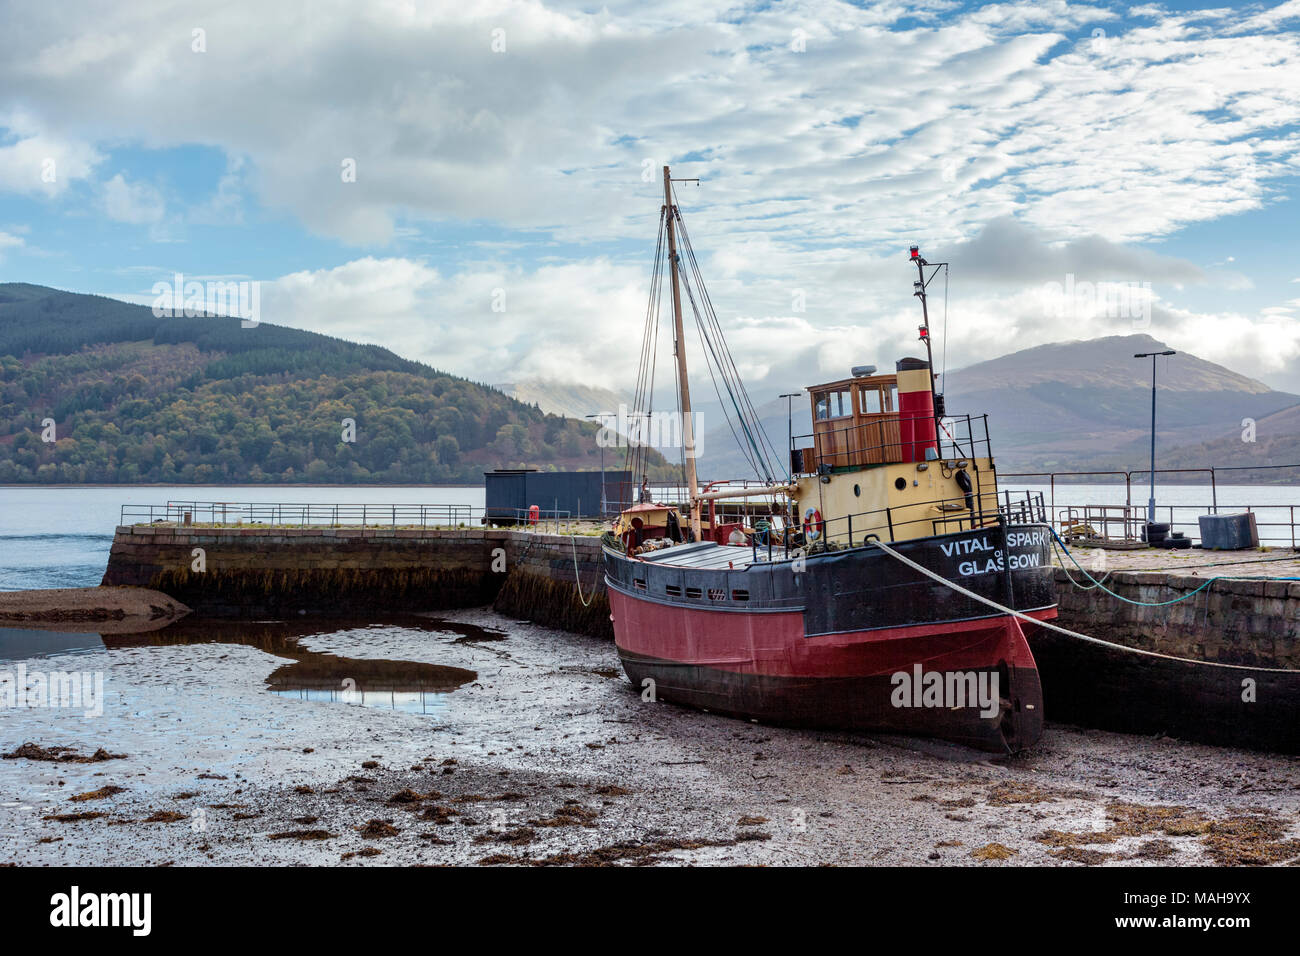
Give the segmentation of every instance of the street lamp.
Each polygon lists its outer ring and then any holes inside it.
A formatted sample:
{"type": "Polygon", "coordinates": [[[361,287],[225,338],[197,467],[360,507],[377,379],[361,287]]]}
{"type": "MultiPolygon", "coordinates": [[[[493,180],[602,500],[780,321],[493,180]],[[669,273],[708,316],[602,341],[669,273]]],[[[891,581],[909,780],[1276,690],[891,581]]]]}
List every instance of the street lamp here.
{"type": "MultiPolygon", "coordinates": [[[[597,438],[597,443],[600,448],[601,492],[601,514],[602,518],[607,514],[606,483],[606,475],[604,459],[604,442],[600,440],[600,434],[598,431],[597,438]]],[[[596,413],[586,415],[585,418],[600,420],[603,429],[603,419],[612,413],[596,413]]]]}
{"type": "MultiPolygon", "coordinates": [[[[802,395],[802,390],[793,393],[786,393],[777,397],[787,399],[788,431],[787,473],[789,482],[793,482],[793,447],[792,424],[792,399],[802,395]]],[[[788,541],[789,528],[794,525],[794,519],[791,499],[787,495],[786,510],[786,526],[785,533],[788,541]]]]}
{"type": "Polygon", "coordinates": [[[779,394],[778,398],[787,398],[788,426],[788,444],[787,467],[788,477],[792,478],[792,456],[793,448],[792,425],[792,398],[802,396],[802,390],[794,393],[779,394]]]}
{"type": "Polygon", "coordinates": [[[1150,495],[1148,505],[1148,526],[1155,523],[1155,457],[1156,413],[1156,356],[1168,356],[1176,354],[1173,349],[1159,352],[1135,353],[1134,358],[1145,358],[1150,357],[1152,362],[1152,385],[1151,428],[1150,495]]]}

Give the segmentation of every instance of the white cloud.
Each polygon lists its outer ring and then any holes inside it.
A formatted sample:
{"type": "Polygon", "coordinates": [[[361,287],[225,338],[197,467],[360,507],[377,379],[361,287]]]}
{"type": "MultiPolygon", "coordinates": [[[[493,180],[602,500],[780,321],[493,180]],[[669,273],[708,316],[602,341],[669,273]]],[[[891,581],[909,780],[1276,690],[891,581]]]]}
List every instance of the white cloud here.
{"type": "Polygon", "coordinates": [[[38,122],[31,116],[19,111],[4,113],[4,102],[0,99],[0,130],[8,130],[8,136],[0,134],[0,191],[31,195],[58,196],[74,181],[89,177],[103,157],[89,144],[54,133],[40,130],[38,122]]]}
{"type": "Polygon", "coordinates": [[[0,259],[3,259],[5,252],[21,248],[25,245],[25,240],[18,236],[13,235],[4,231],[0,231],[0,259]]]}
{"type": "Polygon", "coordinates": [[[208,53],[194,53],[169,4],[142,0],[128,9],[87,7],[74,17],[30,10],[9,13],[18,26],[0,38],[0,88],[17,90],[38,124],[75,132],[77,142],[137,141],[148,146],[206,143],[246,159],[263,202],[291,212],[315,232],[363,244],[389,240],[401,221],[492,220],[517,228],[552,228],[561,239],[639,235],[656,187],[639,179],[643,158],[659,164],[699,150],[708,158],[680,166],[709,179],[707,201],[729,214],[714,221],[773,236],[781,244],[871,243],[915,233],[956,241],[997,215],[1013,215],[1062,239],[1092,233],[1117,242],[1165,235],[1183,225],[1257,207],[1300,151],[1300,142],[1267,134],[1300,117],[1300,47],[1296,35],[1276,30],[1282,14],[1167,14],[1155,23],[1121,31],[1111,9],[1061,2],[996,4],[963,11],[944,4],[886,4],[862,9],[832,0],[806,0],[756,9],[735,3],[585,6],[517,0],[468,5],[448,2],[293,5],[207,2],[187,9],[185,21],[205,25],[208,53]],[[790,196],[783,214],[760,220],[744,204],[790,196]],[[1085,37],[1071,49],[1064,35],[1093,25],[1109,31],[1101,48],[1085,37]],[[343,160],[357,161],[357,182],[341,181],[343,160]],[[806,53],[789,48],[796,28],[809,35],[806,53]],[[492,52],[491,30],[505,30],[506,52],[492,52]],[[1223,19],[1241,28],[1225,41],[1223,19]]]}
{"type": "Polygon", "coordinates": [[[448,278],[424,263],[408,259],[366,257],[332,269],[298,272],[263,285],[262,298],[264,320],[388,347],[402,355],[483,382],[537,379],[576,381],[607,387],[622,387],[635,369],[635,356],[628,362],[629,342],[638,343],[644,306],[644,272],[601,259],[525,270],[491,266],[469,269],[448,278]]]}
{"type": "Polygon", "coordinates": [[[162,221],[166,212],[166,205],[160,191],[145,183],[130,183],[119,173],[103,184],[102,203],[105,214],[113,220],[124,223],[153,225],[162,221]]]}
{"type": "Polygon", "coordinates": [[[959,262],[962,279],[1008,282],[1062,281],[1067,274],[1088,280],[1129,280],[1178,283],[1203,281],[1206,276],[1199,266],[1188,261],[1156,253],[1146,249],[1126,247],[1097,235],[1086,236],[1060,243],[1050,243],[1036,230],[1005,217],[992,221],[970,240],[934,250],[922,250],[926,257],[936,262],[948,260],[959,262]]]}
{"type": "MultiPolygon", "coordinates": [[[[662,163],[705,184],[680,190],[714,300],[756,389],[775,389],[914,351],[918,314],[904,249],[915,239],[930,258],[954,260],[948,367],[1045,342],[1130,330],[1123,322],[1088,310],[1057,317],[1043,283],[1064,278],[1150,281],[1155,335],[1214,359],[1286,377],[1293,339],[1273,314],[1209,315],[1172,304],[1175,283],[1244,289],[1251,280],[1134,246],[1270,203],[1300,163],[1300,35],[1283,29],[1294,5],[1184,12],[1144,5],[1131,28],[1106,7],[1050,2],[1001,3],[964,10],[944,1],[858,5],[825,0],[754,6],[722,0],[544,4],[535,0],[289,4],[197,2],[181,17],[164,0],[138,0],[130,6],[10,10],[0,44],[0,91],[23,91],[20,138],[0,141],[0,188],[32,192],[32,158],[60,145],[87,176],[109,144],[216,146],[230,159],[222,186],[195,219],[213,223],[239,217],[245,193],[318,233],[366,247],[343,266],[294,272],[266,287],[266,318],[379,344],[481,380],[563,379],[625,389],[634,372],[646,284],[645,263],[619,257],[652,244],[662,163]],[[395,237],[460,235],[479,222],[503,225],[499,243],[474,248],[489,261],[452,266],[373,251],[395,237]],[[191,24],[206,29],[207,53],[191,51],[191,24]],[[809,311],[792,313],[792,290],[805,289],[809,311]],[[490,311],[495,288],[505,289],[507,312],[490,311]],[[504,29],[506,52],[492,52],[492,29],[504,29]],[[807,34],[806,52],[790,48],[795,29],[807,34]],[[344,160],[356,160],[356,182],[341,177],[344,160]],[[538,265],[539,250],[563,260],[538,265]]],[[[116,219],[157,226],[168,212],[161,192],[124,174],[104,183],[104,209],[116,219]]],[[[2,92],[0,110],[16,108],[18,93],[2,92]]]]}

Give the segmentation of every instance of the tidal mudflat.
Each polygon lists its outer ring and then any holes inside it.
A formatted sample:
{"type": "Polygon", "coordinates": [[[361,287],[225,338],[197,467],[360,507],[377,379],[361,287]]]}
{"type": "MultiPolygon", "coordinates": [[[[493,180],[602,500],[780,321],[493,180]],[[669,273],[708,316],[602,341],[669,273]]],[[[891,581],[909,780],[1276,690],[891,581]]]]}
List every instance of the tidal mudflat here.
{"type": "Polygon", "coordinates": [[[67,708],[6,708],[0,717],[1,862],[17,864],[649,864],[664,862],[715,864],[1105,865],[1279,863],[1300,862],[1300,759],[1050,725],[1038,747],[1003,760],[933,742],[766,727],[644,700],[623,678],[612,644],[515,621],[485,610],[375,624],[268,622],[236,625],[186,621],[150,634],[51,639],[49,656],[34,656],[30,630],[0,669],[103,674],[102,717],[67,708]]]}

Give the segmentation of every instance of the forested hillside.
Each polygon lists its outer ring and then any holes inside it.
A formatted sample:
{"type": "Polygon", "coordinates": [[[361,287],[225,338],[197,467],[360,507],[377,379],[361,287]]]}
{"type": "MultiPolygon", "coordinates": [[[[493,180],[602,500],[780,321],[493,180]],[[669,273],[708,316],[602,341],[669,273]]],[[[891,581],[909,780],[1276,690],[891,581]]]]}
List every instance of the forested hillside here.
{"type": "Polygon", "coordinates": [[[406,483],[479,482],[483,471],[495,467],[598,468],[596,425],[550,415],[492,389],[399,357],[388,350],[268,324],[243,329],[238,319],[222,317],[157,318],[148,307],[23,284],[0,284],[0,483],[132,482],[201,483],[288,482],[406,483]]]}

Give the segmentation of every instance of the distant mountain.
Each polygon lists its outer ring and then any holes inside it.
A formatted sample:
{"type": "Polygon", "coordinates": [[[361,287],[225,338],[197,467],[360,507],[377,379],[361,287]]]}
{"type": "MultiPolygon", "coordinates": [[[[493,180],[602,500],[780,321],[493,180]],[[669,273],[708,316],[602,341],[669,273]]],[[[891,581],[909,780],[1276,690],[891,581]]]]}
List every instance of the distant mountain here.
{"type": "MultiPolygon", "coordinates": [[[[243,329],[238,318],[211,316],[159,318],[148,307],[26,284],[0,284],[0,483],[121,482],[208,483],[284,482],[399,483],[479,482],[483,471],[496,467],[597,468],[596,424],[552,415],[493,389],[400,357],[385,349],[266,323],[243,329]]],[[[660,477],[668,466],[656,459],[651,477],[660,477]]]]}
{"type": "Polygon", "coordinates": [[[1289,469],[1271,469],[1266,466],[1289,465],[1300,463],[1300,405],[1293,406],[1251,422],[1239,422],[1236,430],[1202,443],[1158,449],[1158,468],[1198,468],[1213,465],[1216,469],[1228,465],[1238,467],[1258,466],[1246,471],[1223,471],[1218,480],[1235,483],[1250,482],[1296,484],[1296,473],[1289,469]]]}
{"type": "MultiPolygon", "coordinates": [[[[1133,357],[1136,352],[1164,351],[1167,346],[1146,334],[1050,344],[1020,351],[948,373],[944,389],[949,414],[988,414],[993,451],[1001,473],[1141,469],[1149,459],[1151,363],[1133,357]]],[[[1187,353],[1157,359],[1159,466],[1168,468],[1216,465],[1300,463],[1300,396],[1274,390],[1265,384],[1187,353]],[[1244,418],[1256,421],[1256,442],[1241,440],[1244,418]]],[[[709,477],[755,477],[718,412],[707,432],[700,459],[701,473],[709,477]]],[[[786,401],[775,398],[757,409],[772,446],[784,456],[788,433],[786,401]]],[[[811,432],[810,406],[806,393],[793,401],[793,433],[797,437],[811,432]]],[[[1253,472],[1236,476],[1238,480],[1280,480],[1277,473],[1253,472]]]]}
{"type": "Polygon", "coordinates": [[[499,390],[520,402],[537,406],[546,413],[582,420],[587,416],[600,413],[617,413],[621,404],[632,405],[632,397],[607,389],[584,385],[531,380],[517,383],[501,383],[496,386],[499,390]]]}
{"type": "MultiPolygon", "coordinates": [[[[711,479],[736,478],[756,479],[761,477],[742,450],[716,402],[699,412],[704,424],[704,438],[697,461],[701,476],[711,479]]],[[[802,393],[787,404],[787,400],[778,398],[756,405],[755,409],[768,442],[775,455],[774,466],[781,472],[774,477],[783,478],[788,464],[789,435],[792,429],[794,437],[810,435],[812,430],[811,404],[806,392],[802,393]]],[[[811,445],[811,440],[795,441],[796,446],[811,445]]],[[[793,387],[790,392],[799,391],[793,387]]]]}
{"type": "MultiPolygon", "coordinates": [[[[1167,346],[1147,335],[1131,335],[1038,346],[948,373],[944,389],[949,414],[988,413],[994,453],[1001,473],[1053,471],[1140,469],[1149,456],[1151,396],[1151,362],[1134,358],[1134,353],[1166,350],[1167,346]]],[[[1236,463],[1247,452],[1240,440],[1243,419],[1265,420],[1300,403],[1300,396],[1273,390],[1262,383],[1185,352],[1157,360],[1157,438],[1161,466],[1175,467],[1167,451],[1177,448],[1186,467],[1236,463]]],[[[1275,421],[1277,432],[1297,435],[1294,417],[1283,416],[1275,421]]],[[[1269,444],[1278,455],[1284,446],[1269,444]]]]}

